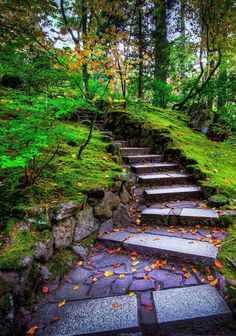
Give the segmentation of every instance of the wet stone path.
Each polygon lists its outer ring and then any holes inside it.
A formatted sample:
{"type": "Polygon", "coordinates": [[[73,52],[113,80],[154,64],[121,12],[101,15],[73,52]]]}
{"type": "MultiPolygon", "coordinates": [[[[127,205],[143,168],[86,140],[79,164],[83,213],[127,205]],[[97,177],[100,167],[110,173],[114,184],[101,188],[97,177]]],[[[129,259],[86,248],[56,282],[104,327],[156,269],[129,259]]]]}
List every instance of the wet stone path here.
{"type": "Polygon", "coordinates": [[[139,336],[143,335],[178,336],[205,335],[231,336],[231,330],[223,327],[231,322],[232,314],[224,299],[225,289],[224,278],[216,271],[215,260],[222,241],[226,235],[226,231],[218,226],[218,213],[207,207],[203,199],[201,189],[190,182],[191,177],[182,170],[177,163],[165,163],[163,155],[152,153],[150,149],[129,147],[127,142],[121,141],[120,146],[127,169],[131,169],[131,180],[134,186],[130,211],[132,222],[131,227],[121,228],[113,228],[113,232],[106,232],[99,235],[98,240],[85,261],[78,260],[77,265],[60,283],[47,284],[49,291],[42,299],[27,327],[38,326],[37,335],[46,336],[107,335],[128,335],[139,336]]]}

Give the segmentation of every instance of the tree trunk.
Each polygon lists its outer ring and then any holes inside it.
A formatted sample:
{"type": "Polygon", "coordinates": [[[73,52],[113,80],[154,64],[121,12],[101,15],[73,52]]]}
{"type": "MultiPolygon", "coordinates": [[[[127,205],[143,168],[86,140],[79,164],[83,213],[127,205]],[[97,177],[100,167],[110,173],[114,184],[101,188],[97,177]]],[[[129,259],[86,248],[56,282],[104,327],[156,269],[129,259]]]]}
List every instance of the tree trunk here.
{"type": "Polygon", "coordinates": [[[154,0],[154,8],[155,30],[154,36],[155,40],[155,58],[154,81],[154,85],[155,89],[154,96],[154,104],[164,108],[166,107],[167,100],[166,93],[167,72],[168,66],[168,51],[167,28],[167,4],[165,0],[154,0]]]}
{"type": "MultiPolygon", "coordinates": [[[[86,4],[85,6],[85,1],[82,1],[82,22],[83,46],[84,51],[87,47],[86,39],[87,37],[87,22],[88,18],[86,4]]],[[[83,80],[84,86],[85,98],[88,99],[90,98],[89,91],[89,76],[87,63],[86,63],[82,65],[83,80]]]]}
{"type": "Polygon", "coordinates": [[[138,31],[139,49],[139,66],[138,85],[138,98],[143,98],[143,48],[143,14],[142,10],[143,0],[139,0],[138,3],[138,31]]]}

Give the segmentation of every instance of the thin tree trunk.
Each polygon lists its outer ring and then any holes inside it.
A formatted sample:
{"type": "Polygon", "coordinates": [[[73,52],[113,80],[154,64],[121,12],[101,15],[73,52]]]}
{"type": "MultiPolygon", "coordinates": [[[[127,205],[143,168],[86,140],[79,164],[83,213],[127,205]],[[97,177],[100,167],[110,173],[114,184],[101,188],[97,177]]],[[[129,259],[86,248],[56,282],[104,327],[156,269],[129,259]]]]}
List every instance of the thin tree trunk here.
{"type": "Polygon", "coordinates": [[[139,98],[143,98],[143,48],[143,15],[142,10],[143,0],[139,0],[138,3],[138,30],[139,48],[139,66],[138,85],[138,96],[139,98]]]}
{"type": "Polygon", "coordinates": [[[166,90],[167,75],[168,61],[168,51],[167,28],[167,4],[165,0],[154,0],[154,7],[155,29],[155,59],[154,82],[155,80],[154,104],[165,108],[167,103],[166,90]]]}
{"type": "MultiPolygon", "coordinates": [[[[86,4],[85,6],[85,1],[82,1],[82,25],[83,43],[83,49],[85,50],[87,46],[86,40],[87,36],[87,22],[88,18],[86,4]]],[[[90,98],[89,91],[89,76],[87,63],[86,63],[82,65],[83,80],[84,86],[85,98],[88,99],[90,98]]]]}

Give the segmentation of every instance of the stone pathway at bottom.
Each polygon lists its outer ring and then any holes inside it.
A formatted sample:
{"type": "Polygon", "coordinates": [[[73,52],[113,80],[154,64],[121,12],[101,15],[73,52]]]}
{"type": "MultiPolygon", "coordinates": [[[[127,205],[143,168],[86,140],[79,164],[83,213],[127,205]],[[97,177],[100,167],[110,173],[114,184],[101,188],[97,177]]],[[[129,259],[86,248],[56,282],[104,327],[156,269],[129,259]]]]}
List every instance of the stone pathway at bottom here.
{"type": "Polygon", "coordinates": [[[132,206],[133,223],[131,227],[116,229],[112,232],[102,234],[85,262],[78,261],[78,265],[63,280],[58,287],[48,283],[49,292],[44,295],[28,324],[28,330],[33,326],[38,326],[37,335],[44,336],[73,336],[90,335],[149,336],[153,335],[164,336],[233,336],[236,331],[226,327],[232,322],[232,313],[224,300],[225,290],[224,278],[214,270],[214,262],[220,245],[226,234],[225,230],[213,226],[218,220],[218,215],[207,209],[201,198],[202,194],[200,188],[188,185],[190,177],[177,172],[165,174],[164,178],[156,173],[179,165],[171,163],[160,163],[161,155],[148,155],[152,150],[142,148],[143,155],[135,155],[141,149],[128,147],[127,142],[123,151],[134,172],[141,173],[141,177],[133,176],[133,180],[136,185],[134,202],[132,206]],[[171,185],[173,177],[177,178],[180,185],[171,185]],[[142,222],[136,220],[142,215],[142,222]],[[207,228],[203,227],[206,223],[211,226],[207,228]],[[158,162],[148,162],[149,158],[158,162]],[[156,176],[150,176],[151,172],[156,176]],[[165,186],[161,186],[164,180],[165,186]]]}

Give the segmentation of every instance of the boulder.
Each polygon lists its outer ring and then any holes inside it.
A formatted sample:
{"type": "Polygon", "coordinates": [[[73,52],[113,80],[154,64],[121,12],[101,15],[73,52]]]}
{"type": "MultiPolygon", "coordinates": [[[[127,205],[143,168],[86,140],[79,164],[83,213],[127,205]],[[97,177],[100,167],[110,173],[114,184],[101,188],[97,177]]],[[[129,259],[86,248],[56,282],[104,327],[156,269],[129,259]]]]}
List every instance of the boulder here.
{"type": "Polygon", "coordinates": [[[99,228],[99,234],[101,234],[105,232],[111,232],[113,228],[113,223],[112,219],[109,219],[104,222],[102,223],[101,224],[99,228]]]}
{"type": "Polygon", "coordinates": [[[219,194],[218,194],[211,196],[208,200],[208,202],[209,206],[218,208],[219,207],[226,205],[228,202],[228,198],[226,196],[219,194]]]}
{"type": "Polygon", "coordinates": [[[89,190],[87,193],[87,203],[92,206],[95,206],[99,204],[104,197],[105,196],[105,192],[103,188],[97,188],[95,189],[89,190]]]}
{"type": "Polygon", "coordinates": [[[105,193],[105,197],[103,198],[102,202],[95,207],[95,217],[96,217],[100,219],[107,219],[111,218],[114,210],[117,209],[118,205],[120,204],[120,200],[119,197],[110,191],[105,193]]]}
{"type": "Polygon", "coordinates": [[[94,218],[93,214],[93,210],[91,207],[87,207],[78,213],[76,217],[76,224],[74,240],[75,242],[79,242],[83,240],[83,239],[87,237],[98,228],[98,223],[94,218]]]}
{"type": "Polygon", "coordinates": [[[75,245],[74,247],[73,245],[73,250],[75,254],[80,258],[78,259],[86,260],[88,254],[88,250],[82,246],[80,245],[75,245]]]}
{"type": "Polygon", "coordinates": [[[60,221],[55,224],[52,229],[55,246],[57,248],[63,247],[67,247],[72,244],[74,236],[76,222],[75,218],[71,217],[60,221]]]}
{"type": "Polygon", "coordinates": [[[52,257],[53,253],[53,240],[51,237],[44,242],[40,241],[35,244],[34,258],[38,261],[46,261],[50,259],[52,257]]]}
{"type": "Polygon", "coordinates": [[[129,208],[128,206],[121,203],[118,207],[116,211],[114,211],[112,218],[114,226],[117,227],[121,228],[122,227],[126,227],[130,226],[131,222],[131,220],[129,217],[129,208]]]}
{"type": "Polygon", "coordinates": [[[36,264],[36,267],[40,275],[42,280],[44,281],[42,282],[47,282],[50,278],[51,277],[51,273],[48,267],[44,265],[40,264],[36,264]]]}
{"type": "Polygon", "coordinates": [[[124,204],[125,204],[129,203],[130,199],[130,195],[124,186],[123,185],[119,194],[120,198],[120,201],[124,204]]]}
{"type": "Polygon", "coordinates": [[[78,212],[79,208],[80,207],[72,202],[67,204],[63,203],[59,204],[51,209],[49,211],[49,216],[52,222],[56,222],[67,219],[73,216],[78,212]]]}

